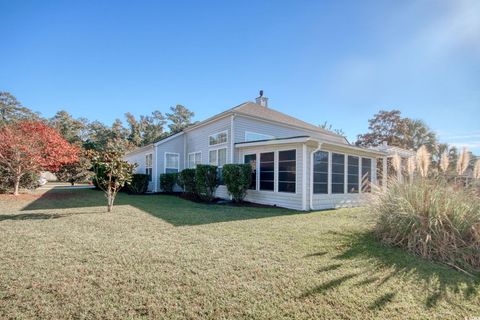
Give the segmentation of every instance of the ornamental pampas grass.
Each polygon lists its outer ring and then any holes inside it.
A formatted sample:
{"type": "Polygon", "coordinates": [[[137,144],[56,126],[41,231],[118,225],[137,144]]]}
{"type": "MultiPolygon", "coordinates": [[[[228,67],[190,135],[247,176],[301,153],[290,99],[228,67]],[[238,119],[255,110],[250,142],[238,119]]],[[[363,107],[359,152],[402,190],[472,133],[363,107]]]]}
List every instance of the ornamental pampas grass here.
{"type": "Polygon", "coordinates": [[[440,164],[440,168],[444,174],[445,173],[446,173],[448,169],[449,165],[449,161],[448,152],[446,151],[441,155],[440,164]]]}
{"type": "Polygon", "coordinates": [[[392,158],[392,165],[397,174],[397,177],[400,177],[401,175],[401,157],[396,153],[395,153],[392,158]]]}
{"type": "Polygon", "coordinates": [[[430,154],[427,150],[425,146],[421,146],[417,151],[416,159],[417,161],[417,165],[421,176],[425,178],[426,177],[427,177],[430,164],[431,163],[430,154]]]}
{"type": "Polygon", "coordinates": [[[410,177],[412,177],[415,171],[416,167],[416,164],[415,159],[412,155],[412,157],[409,157],[407,161],[407,171],[410,177]]]}
{"type": "Polygon", "coordinates": [[[463,174],[468,167],[468,166],[470,159],[470,155],[468,152],[467,148],[463,148],[463,149],[457,162],[457,168],[456,168],[458,176],[459,175],[463,175],[463,174]]]}
{"type": "Polygon", "coordinates": [[[473,175],[475,179],[480,179],[480,159],[479,159],[477,160],[476,160],[474,168],[473,175]]]}

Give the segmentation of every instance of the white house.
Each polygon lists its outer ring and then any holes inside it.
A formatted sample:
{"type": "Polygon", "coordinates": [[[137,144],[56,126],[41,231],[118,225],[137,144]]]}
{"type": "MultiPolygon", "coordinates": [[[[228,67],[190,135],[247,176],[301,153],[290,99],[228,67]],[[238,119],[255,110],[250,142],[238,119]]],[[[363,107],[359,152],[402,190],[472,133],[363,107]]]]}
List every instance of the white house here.
{"type": "MultiPolygon", "coordinates": [[[[220,167],[228,163],[250,163],[254,169],[254,180],[246,198],[247,201],[299,210],[313,210],[358,205],[362,198],[362,194],[370,192],[370,184],[377,182],[376,158],[382,158],[385,164],[386,151],[362,148],[350,144],[345,137],[274,110],[268,106],[268,100],[261,91],[255,103],[246,102],[187,128],[181,132],[136,150],[126,155],[127,160],[138,164],[137,171],[151,175],[150,192],[160,192],[159,177],[161,173],[178,172],[185,168],[192,168],[199,164],[211,164],[220,167]]],[[[217,188],[216,195],[221,198],[229,198],[226,187],[222,185],[217,188]]]]}

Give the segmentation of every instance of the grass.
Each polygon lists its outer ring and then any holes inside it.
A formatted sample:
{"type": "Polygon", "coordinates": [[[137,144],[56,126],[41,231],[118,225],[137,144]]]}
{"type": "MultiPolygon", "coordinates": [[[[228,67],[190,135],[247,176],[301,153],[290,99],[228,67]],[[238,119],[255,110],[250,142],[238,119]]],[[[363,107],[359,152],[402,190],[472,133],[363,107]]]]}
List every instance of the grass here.
{"type": "Polygon", "coordinates": [[[96,319],[145,318],[374,318],[382,319],[427,318],[460,318],[480,316],[480,281],[459,272],[408,254],[400,249],[381,246],[373,237],[374,216],[356,209],[303,213],[277,208],[250,208],[196,204],[171,196],[137,196],[119,195],[118,204],[112,213],[107,213],[102,193],[90,190],[54,190],[41,194],[16,199],[6,195],[0,198],[0,318],[96,319]]]}

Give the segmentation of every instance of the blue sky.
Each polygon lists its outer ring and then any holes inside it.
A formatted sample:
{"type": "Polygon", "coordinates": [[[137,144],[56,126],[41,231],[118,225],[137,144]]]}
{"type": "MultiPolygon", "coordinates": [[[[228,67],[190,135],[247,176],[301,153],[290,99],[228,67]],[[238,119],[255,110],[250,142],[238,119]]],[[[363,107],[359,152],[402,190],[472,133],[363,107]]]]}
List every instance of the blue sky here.
{"type": "Polygon", "coordinates": [[[27,106],[50,118],[58,109],[64,109],[76,116],[109,123],[129,111],[137,115],[158,109],[164,112],[172,105],[183,104],[196,113],[195,119],[200,120],[243,102],[254,99],[261,88],[269,98],[271,107],[315,124],[327,122],[345,131],[352,142],[357,134],[367,131],[367,120],[380,109],[400,109],[405,116],[423,119],[448,143],[467,146],[480,155],[480,0],[353,1],[168,1],[18,1],[0,0],[2,48],[0,52],[0,90],[11,92],[27,106]]]}

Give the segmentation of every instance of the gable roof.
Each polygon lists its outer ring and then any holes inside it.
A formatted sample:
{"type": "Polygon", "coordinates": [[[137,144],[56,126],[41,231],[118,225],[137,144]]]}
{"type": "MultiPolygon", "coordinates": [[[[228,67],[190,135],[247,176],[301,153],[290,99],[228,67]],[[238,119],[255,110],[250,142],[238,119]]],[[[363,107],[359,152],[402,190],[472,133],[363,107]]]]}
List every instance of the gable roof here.
{"type": "Polygon", "coordinates": [[[239,114],[267,121],[271,121],[286,125],[308,130],[328,135],[345,140],[348,143],[345,137],[336,133],[319,127],[271,108],[262,106],[253,102],[246,102],[237,106],[195,124],[184,129],[185,132],[190,130],[231,114],[239,114]]]}
{"type": "Polygon", "coordinates": [[[243,104],[232,109],[230,109],[236,113],[243,114],[249,116],[282,123],[306,129],[319,132],[326,134],[338,136],[343,137],[333,132],[319,127],[283,113],[273,109],[266,107],[260,105],[252,102],[248,102],[243,104]]]}

